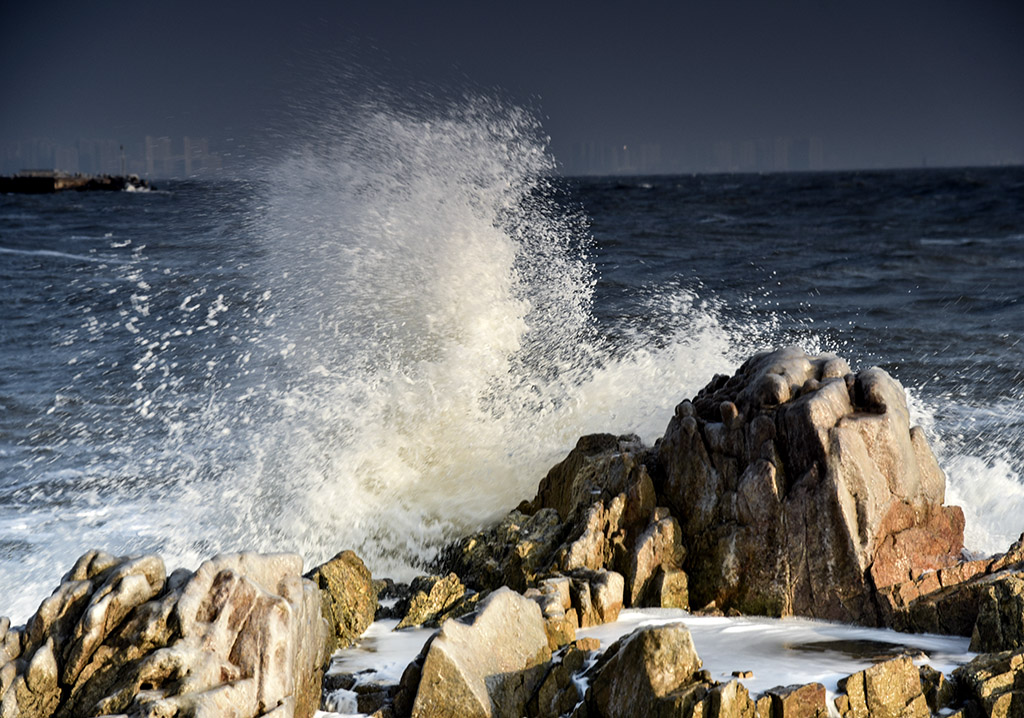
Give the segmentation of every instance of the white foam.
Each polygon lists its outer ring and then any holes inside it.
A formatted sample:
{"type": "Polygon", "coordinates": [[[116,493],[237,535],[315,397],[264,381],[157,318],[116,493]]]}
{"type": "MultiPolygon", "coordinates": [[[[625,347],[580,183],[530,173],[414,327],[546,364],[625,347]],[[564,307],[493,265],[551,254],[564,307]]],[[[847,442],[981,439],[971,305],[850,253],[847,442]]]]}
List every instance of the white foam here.
{"type": "MultiPolygon", "coordinates": [[[[887,652],[901,646],[914,657],[916,665],[928,664],[948,675],[953,669],[975,657],[968,650],[969,638],[899,633],[892,630],[867,628],[807,619],[697,617],[676,609],[628,609],[621,612],[616,622],[578,630],[577,637],[599,638],[602,652],[621,637],[640,627],[681,622],[689,628],[697,653],[713,679],[723,682],[733,679],[733,671],[751,671],[752,678],[737,678],[754,697],[777,686],[819,682],[825,686],[830,708],[838,690],[837,682],[842,678],[872,666],[873,660],[844,652],[841,641],[874,642],[887,652]]],[[[397,684],[406,666],[415,658],[434,631],[423,629],[393,631],[396,620],[374,622],[355,647],[342,650],[335,654],[330,672],[362,673],[360,680],[365,683],[397,684]]],[[[319,716],[356,715],[353,703],[337,706],[352,713],[320,712],[319,716]]],[[[581,673],[573,677],[581,691],[585,691],[588,679],[581,673]]]]}
{"type": "Polygon", "coordinates": [[[773,619],[756,618],[697,617],[672,609],[630,609],[622,611],[617,622],[578,631],[578,637],[599,637],[603,649],[622,636],[640,626],[683,622],[690,631],[697,652],[713,679],[725,682],[732,679],[733,671],[751,671],[753,677],[738,679],[753,696],[777,686],[818,682],[824,685],[831,701],[837,691],[837,680],[873,665],[871,660],[852,656],[834,648],[826,648],[826,642],[843,641],[868,641],[902,646],[912,653],[926,653],[927,657],[914,660],[919,664],[926,663],[947,674],[957,666],[970,660],[975,655],[968,651],[969,639],[958,637],[900,633],[885,629],[874,629],[800,618],[773,619]],[[806,648],[817,645],[817,650],[806,648]]]}

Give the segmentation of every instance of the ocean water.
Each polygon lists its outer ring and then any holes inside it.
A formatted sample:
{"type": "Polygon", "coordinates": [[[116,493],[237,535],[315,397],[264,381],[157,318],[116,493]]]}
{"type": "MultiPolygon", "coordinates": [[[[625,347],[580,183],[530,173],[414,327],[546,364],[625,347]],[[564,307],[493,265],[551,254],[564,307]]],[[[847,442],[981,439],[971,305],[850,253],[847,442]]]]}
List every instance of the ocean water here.
{"type": "Polygon", "coordinates": [[[843,354],[856,369],[879,364],[901,381],[948,477],[947,501],[965,507],[968,549],[981,554],[1002,550],[1024,530],[1024,172],[1017,168],[665,177],[562,178],[532,115],[494,102],[469,101],[428,112],[369,106],[310,128],[244,180],[168,181],[149,193],[0,196],[0,614],[24,622],[81,552],[96,546],[118,554],[159,551],[173,569],[228,550],[299,551],[310,566],[350,547],[378,574],[409,578],[446,541],[491,521],[533,494],[541,477],[585,432],[636,432],[651,444],[665,429],[674,405],[760,349],[790,344],[843,354]]]}

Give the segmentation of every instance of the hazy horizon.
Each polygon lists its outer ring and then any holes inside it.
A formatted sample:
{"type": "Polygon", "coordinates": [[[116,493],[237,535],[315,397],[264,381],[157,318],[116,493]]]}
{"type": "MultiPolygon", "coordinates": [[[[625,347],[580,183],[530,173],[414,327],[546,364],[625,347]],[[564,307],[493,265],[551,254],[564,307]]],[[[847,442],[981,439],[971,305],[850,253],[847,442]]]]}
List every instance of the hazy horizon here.
{"type": "Polygon", "coordinates": [[[301,138],[311,124],[345,106],[384,96],[425,115],[465,95],[496,97],[503,103],[523,106],[536,115],[564,174],[599,174],[786,171],[1024,164],[1024,9],[1002,3],[904,2],[894,8],[876,1],[845,6],[808,3],[654,4],[628,11],[601,4],[482,6],[466,3],[405,7],[391,3],[369,8],[316,0],[287,5],[259,2],[236,7],[188,1],[169,6],[114,2],[62,7],[6,7],[0,35],[0,94],[6,101],[0,120],[0,162],[7,173],[50,159],[53,166],[71,171],[118,171],[124,145],[126,169],[155,177],[242,173],[301,138]]]}

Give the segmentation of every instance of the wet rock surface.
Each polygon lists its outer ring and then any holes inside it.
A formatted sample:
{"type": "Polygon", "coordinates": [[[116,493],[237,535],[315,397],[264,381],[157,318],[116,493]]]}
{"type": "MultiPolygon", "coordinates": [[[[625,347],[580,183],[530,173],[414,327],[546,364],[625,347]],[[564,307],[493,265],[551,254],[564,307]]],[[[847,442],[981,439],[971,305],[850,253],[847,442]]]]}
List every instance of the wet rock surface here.
{"type": "Polygon", "coordinates": [[[202,564],[196,572],[180,571],[166,577],[162,560],[154,556],[125,558],[94,551],[83,555],[22,631],[5,631],[0,716],[94,716],[120,714],[131,716],[260,715],[311,716],[319,704],[322,668],[326,660],[326,624],[321,615],[319,591],[301,576],[301,557],[289,554],[236,554],[219,556],[202,564]]]}

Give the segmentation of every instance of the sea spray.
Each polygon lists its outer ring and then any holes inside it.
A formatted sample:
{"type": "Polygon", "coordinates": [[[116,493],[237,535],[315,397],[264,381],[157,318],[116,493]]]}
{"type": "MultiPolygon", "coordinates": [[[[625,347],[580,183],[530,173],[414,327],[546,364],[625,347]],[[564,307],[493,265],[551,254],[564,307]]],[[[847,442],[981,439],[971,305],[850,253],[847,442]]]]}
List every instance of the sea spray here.
{"type": "Polygon", "coordinates": [[[276,170],[261,223],[275,282],[268,304],[293,376],[284,392],[297,397],[303,416],[291,415],[274,427],[276,466],[264,476],[288,478],[279,491],[288,509],[272,521],[298,540],[305,555],[318,555],[337,546],[354,546],[375,570],[402,575],[431,557],[441,543],[497,517],[532,494],[542,474],[586,431],[662,431],[671,406],[650,407],[651,395],[664,405],[697,388],[707,378],[692,376],[693,361],[665,361],[667,354],[723,352],[728,342],[713,339],[718,328],[703,314],[675,324],[684,341],[650,349],[645,342],[614,354],[597,333],[590,309],[594,278],[583,216],[559,197],[549,178],[554,168],[536,121],[525,112],[477,98],[428,117],[371,104],[317,134],[332,140],[312,153],[302,146],[276,170]]]}

